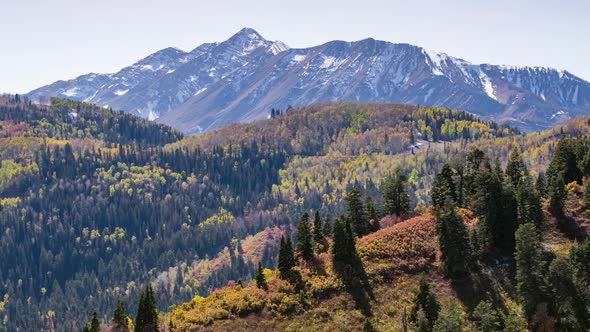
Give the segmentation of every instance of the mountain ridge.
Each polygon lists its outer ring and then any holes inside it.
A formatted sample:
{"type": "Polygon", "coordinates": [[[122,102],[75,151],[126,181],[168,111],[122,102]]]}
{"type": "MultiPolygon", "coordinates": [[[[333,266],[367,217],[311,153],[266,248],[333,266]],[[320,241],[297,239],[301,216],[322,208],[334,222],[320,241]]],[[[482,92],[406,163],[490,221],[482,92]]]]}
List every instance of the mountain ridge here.
{"type": "Polygon", "coordinates": [[[337,40],[306,48],[290,48],[284,42],[267,40],[254,29],[244,28],[224,42],[205,43],[188,52],[172,48],[160,50],[113,74],[88,74],[69,81],[60,81],[32,91],[27,95],[37,101],[43,96],[65,97],[123,110],[170,125],[187,133],[196,133],[213,129],[235,122],[250,121],[267,117],[271,108],[285,109],[289,106],[300,107],[316,102],[355,101],[393,102],[445,107],[471,112],[485,119],[515,125],[527,131],[549,127],[590,111],[590,83],[567,71],[544,67],[477,64],[440,52],[405,43],[393,43],[369,38],[351,42],[337,40]]]}

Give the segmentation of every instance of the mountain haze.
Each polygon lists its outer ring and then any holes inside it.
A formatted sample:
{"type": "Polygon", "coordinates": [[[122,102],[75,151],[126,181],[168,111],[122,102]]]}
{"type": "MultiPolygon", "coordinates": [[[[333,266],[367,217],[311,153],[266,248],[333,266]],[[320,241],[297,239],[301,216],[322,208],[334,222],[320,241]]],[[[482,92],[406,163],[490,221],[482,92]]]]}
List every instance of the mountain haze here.
{"type": "Polygon", "coordinates": [[[586,114],[590,111],[590,83],[566,71],[540,67],[521,67],[471,63],[464,60],[409,44],[396,44],[370,38],[354,42],[331,41],[322,45],[300,49],[290,48],[281,41],[268,41],[253,29],[244,28],[224,42],[203,44],[188,53],[172,47],[159,51],[114,74],[88,74],[69,81],[59,81],[32,91],[28,95],[36,101],[42,96],[53,96],[85,101],[126,111],[170,125],[187,133],[195,133],[211,130],[232,123],[267,118],[271,108],[285,109],[289,106],[298,107],[315,102],[350,100],[405,103],[439,106],[467,111],[488,119],[517,126],[525,130],[537,130],[563,122],[574,116],[586,114]]]}

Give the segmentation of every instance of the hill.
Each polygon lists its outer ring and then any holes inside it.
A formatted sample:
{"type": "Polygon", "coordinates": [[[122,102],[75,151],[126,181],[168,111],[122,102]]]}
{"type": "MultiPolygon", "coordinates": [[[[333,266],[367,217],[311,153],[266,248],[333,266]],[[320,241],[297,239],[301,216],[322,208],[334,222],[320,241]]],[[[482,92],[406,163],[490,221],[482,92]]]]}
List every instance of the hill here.
{"type": "MultiPolygon", "coordinates": [[[[0,170],[1,223],[2,229],[0,252],[0,293],[5,294],[2,312],[9,328],[30,330],[51,329],[78,330],[94,309],[104,322],[118,299],[126,300],[134,312],[142,285],[153,283],[158,291],[160,309],[192,298],[195,293],[205,294],[238,278],[247,279],[255,273],[255,263],[262,257],[266,266],[276,265],[277,237],[293,223],[300,210],[325,207],[326,213],[343,209],[342,190],[356,181],[350,174],[334,174],[325,196],[319,196],[310,189],[318,183],[303,173],[294,181],[287,177],[291,163],[298,165],[303,160],[342,160],[364,165],[355,173],[362,174],[371,170],[360,160],[410,158],[413,139],[416,155],[424,155],[418,145],[437,139],[462,140],[510,135],[515,131],[476,120],[473,116],[455,111],[386,104],[350,103],[317,105],[301,110],[293,110],[266,121],[229,127],[207,135],[187,138],[173,129],[126,114],[83,103],[54,99],[50,107],[34,105],[25,97],[2,96],[0,105],[2,166],[0,170]]],[[[369,172],[359,182],[376,192],[380,176],[389,173],[388,168],[384,167],[376,172],[375,183],[367,182],[369,172]]]]}
{"type": "Polygon", "coordinates": [[[267,118],[270,108],[285,110],[291,105],[298,108],[318,102],[351,101],[395,102],[445,107],[474,113],[485,119],[516,126],[526,131],[546,129],[576,116],[587,115],[590,105],[590,84],[568,72],[549,68],[505,66],[488,64],[474,64],[446,54],[430,51],[418,46],[381,41],[370,38],[354,42],[334,41],[308,48],[293,49],[279,41],[268,41],[251,28],[244,28],[224,42],[203,44],[188,52],[173,48],[163,49],[115,73],[107,74],[87,74],[71,80],[56,82],[30,92],[28,96],[35,100],[51,97],[69,98],[125,110],[148,119],[160,121],[187,133],[197,133],[222,127],[237,122],[250,121],[267,118]]]}
{"type": "MultiPolygon", "coordinates": [[[[240,278],[247,283],[256,273],[258,261],[266,267],[276,267],[280,235],[296,232],[294,226],[304,211],[320,211],[322,217],[341,215],[347,208],[343,197],[355,186],[381,206],[382,181],[401,167],[408,180],[412,207],[422,211],[430,201],[430,190],[434,177],[448,160],[459,160],[477,146],[505,165],[513,146],[522,146],[524,157],[535,175],[545,170],[562,132],[578,136],[588,133],[588,119],[578,119],[554,130],[523,136],[517,130],[482,121],[469,114],[441,108],[357,102],[319,104],[277,113],[271,119],[226,127],[202,135],[186,137],[171,128],[126,114],[83,103],[55,99],[50,107],[33,105],[24,97],[4,96],[0,98],[1,140],[0,196],[1,200],[0,273],[1,314],[8,330],[79,330],[96,309],[98,321],[108,322],[119,298],[128,302],[128,312],[136,312],[140,290],[147,285],[153,285],[159,310],[167,311],[170,305],[190,301],[197,293],[203,296],[240,278]]],[[[387,264],[378,261],[371,274],[389,270],[387,264]]]]}
{"type": "MultiPolygon", "coordinates": [[[[322,224],[315,219],[313,225],[314,243],[312,257],[306,258],[301,244],[305,239],[305,215],[300,219],[297,229],[296,264],[289,266],[284,253],[294,254],[290,246],[285,247],[282,238],[278,270],[261,270],[249,285],[232,282],[207,297],[197,296],[188,302],[174,308],[160,320],[163,331],[219,331],[246,330],[285,331],[469,331],[492,330],[521,331],[585,330],[590,324],[590,298],[587,265],[590,260],[590,230],[588,226],[588,181],[582,187],[576,182],[555,185],[554,178],[583,167],[562,162],[562,155],[575,146],[590,155],[587,137],[571,140],[563,136],[549,167],[550,176],[547,187],[539,180],[533,188],[527,169],[517,152],[513,152],[505,170],[490,166],[488,159],[477,148],[460,164],[447,164],[437,176],[432,193],[432,207],[418,216],[403,220],[402,216],[385,216],[380,223],[384,228],[365,235],[353,231],[363,217],[358,210],[371,214],[370,204],[354,203],[354,190],[348,193],[346,216],[337,218],[332,232],[325,232],[326,238],[317,240],[316,231],[322,224]],[[347,250],[342,237],[352,240],[352,257],[347,264],[343,251],[347,250]],[[489,186],[498,175],[505,179],[496,186],[489,186]],[[439,194],[448,197],[444,204],[440,206],[439,194]],[[459,223],[449,232],[454,215],[459,223]],[[512,183],[513,175],[520,180],[515,187],[512,183]],[[474,162],[482,168],[471,168],[474,162]],[[461,199],[463,193],[473,193],[461,199]],[[453,248],[462,245],[462,251],[453,248]]],[[[286,231],[283,237],[292,237],[286,231]]]]}

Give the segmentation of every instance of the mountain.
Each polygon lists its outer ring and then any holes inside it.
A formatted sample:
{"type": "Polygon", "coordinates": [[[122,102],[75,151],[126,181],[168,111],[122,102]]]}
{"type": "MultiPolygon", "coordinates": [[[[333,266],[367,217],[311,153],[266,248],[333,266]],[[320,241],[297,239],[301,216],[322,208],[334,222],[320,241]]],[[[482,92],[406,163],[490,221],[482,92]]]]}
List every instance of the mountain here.
{"type": "Polygon", "coordinates": [[[284,110],[290,106],[299,107],[316,102],[343,101],[348,100],[403,103],[439,106],[471,112],[485,119],[516,126],[526,131],[537,130],[553,126],[575,116],[590,114],[590,84],[568,72],[549,68],[504,66],[485,64],[473,64],[464,60],[409,44],[398,44],[370,39],[353,42],[332,41],[319,46],[299,49],[291,48],[279,41],[271,42],[252,29],[244,28],[226,41],[201,45],[190,52],[170,48],[159,51],[114,74],[89,74],[67,81],[61,81],[36,89],[28,94],[34,101],[43,96],[54,96],[85,101],[126,111],[170,125],[189,134],[207,131],[237,122],[251,121],[266,118],[272,108],[284,110]]]}

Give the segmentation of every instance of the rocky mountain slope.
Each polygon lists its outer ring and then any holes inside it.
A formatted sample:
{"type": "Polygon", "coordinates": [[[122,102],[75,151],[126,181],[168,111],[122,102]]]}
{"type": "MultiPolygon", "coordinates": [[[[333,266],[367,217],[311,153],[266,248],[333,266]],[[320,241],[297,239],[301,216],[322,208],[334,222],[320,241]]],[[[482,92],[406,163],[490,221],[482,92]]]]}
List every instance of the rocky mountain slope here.
{"type": "Polygon", "coordinates": [[[271,108],[285,109],[289,106],[297,107],[320,101],[350,100],[405,103],[439,106],[467,111],[503,123],[509,123],[525,130],[536,130],[551,126],[590,111],[590,84],[568,72],[539,67],[519,67],[473,64],[464,60],[409,44],[398,44],[370,39],[353,42],[333,41],[311,48],[293,49],[279,41],[268,41],[253,29],[245,28],[224,42],[203,44],[190,52],[169,48],[157,52],[114,74],[88,74],[69,81],[59,81],[32,91],[28,95],[37,101],[43,96],[65,97],[128,111],[149,119],[155,119],[188,133],[207,131],[232,123],[267,118],[271,108]]]}

